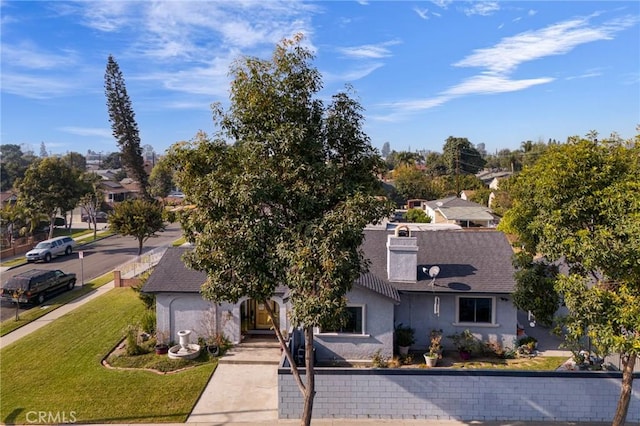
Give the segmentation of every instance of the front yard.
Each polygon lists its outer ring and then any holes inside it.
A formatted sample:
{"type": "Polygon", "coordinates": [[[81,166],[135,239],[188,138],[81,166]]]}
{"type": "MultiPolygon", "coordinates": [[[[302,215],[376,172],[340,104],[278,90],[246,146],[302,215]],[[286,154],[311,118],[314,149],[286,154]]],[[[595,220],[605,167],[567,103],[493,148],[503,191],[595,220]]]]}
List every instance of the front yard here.
{"type": "Polygon", "coordinates": [[[173,374],[164,375],[146,371],[106,369],[100,362],[122,339],[126,326],[137,322],[145,307],[131,289],[116,288],[0,351],[2,384],[0,403],[0,419],[5,424],[23,424],[33,422],[34,417],[43,413],[50,419],[69,420],[80,423],[141,423],[184,422],[215,368],[216,363],[207,363],[173,374]]]}

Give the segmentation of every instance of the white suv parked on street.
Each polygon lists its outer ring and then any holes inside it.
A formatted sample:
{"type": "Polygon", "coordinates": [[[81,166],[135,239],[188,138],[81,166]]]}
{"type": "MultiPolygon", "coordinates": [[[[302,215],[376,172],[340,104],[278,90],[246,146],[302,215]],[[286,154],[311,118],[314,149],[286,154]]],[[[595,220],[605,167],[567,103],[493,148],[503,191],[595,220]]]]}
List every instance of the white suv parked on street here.
{"type": "Polygon", "coordinates": [[[54,257],[62,255],[69,255],[72,253],[76,243],[71,237],[67,236],[57,237],[39,242],[33,249],[26,253],[26,260],[29,262],[33,262],[41,260],[48,262],[54,257]]]}

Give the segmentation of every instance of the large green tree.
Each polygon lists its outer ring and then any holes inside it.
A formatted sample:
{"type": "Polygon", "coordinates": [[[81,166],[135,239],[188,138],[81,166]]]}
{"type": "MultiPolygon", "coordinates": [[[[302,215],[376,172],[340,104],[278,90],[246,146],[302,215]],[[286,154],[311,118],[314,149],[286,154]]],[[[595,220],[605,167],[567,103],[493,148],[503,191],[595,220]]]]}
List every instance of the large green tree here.
{"type": "Polygon", "coordinates": [[[437,198],[436,194],[431,185],[432,179],[423,172],[414,166],[401,166],[394,169],[394,184],[399,195],[402,197],[405,202],[409,199],[433,199],[437,198]]]}
{"type": "Polygon", "coordinates": [[[567,275],[560,275],[556,285],[570,312],[562,321],[569,340],[575,342],[589,337],[596,348],[605,353],[619,353],[622,361],[622,383],[620,397],[612,425],[619,426],[624,424],[631,396],[634,368],[640,348],[640,233],[640,135],[633,141],[602,141],[571,138],[565,145],[550,145],[534,166],[525,168],[512,185],[513,206],[506,214],[500,225],[501,229],[517,235],[524,250],[532,255],[541,254],[550,260],[561,260],[567,264],[571,272],[567,275]]]}
{"type": "Polygon", "coordinates": [[[64,160],[54,157],[47,157],[31,165],[27,170],[23,179],[19,179],[16,183],[18,190],[18,204],[39,215],[45,215],[50,222],[49,231],[49,238],[53,237],[54,221],[58,211],[66,212],[74,207],[81,195],[83,187],[80,171],[69,166],[64,160]]]}
{"type": "Polygon", "coordinates": [[[127,171],[138,183],[140,187],[140,192],[143,198],[148,198],[148,176],[144,167],[144,161],[142,155],[142,150],[138,127],[132,105],[128,95],[123,74],[113,56],[109,55],[106,68],[104,84],[110,122],[112,127],[112,132],[121,150],[121,160],[127,171]]]}
{"type": "Polygon", "coordinates": [[[164,198],[169,194],[174,187],[173,176],[174,171],[173,166],[169,163],[167,158],[163,157],[156,163],[151,171],[149,179],[150,188],[149,191],[151,196],[164,198]]]}
{"type": "Polygon", "coordinates": [[[228,110],[214,109],[215,122],[219,125],[219,133],[213,140],[201,132],[193,142],[173,145],[169,156],[177,166],[176,181],[196,208],[184,211],[181,220],[187,239],[194,244],[194,249],[186,259],[187,266],[208,272],[208,279],[202,290],[204,297],[216,301],[224,300],[234,302],[245,296],[264,302],[272,298],[279,284],[288,286],[292,322],[301,328],[305,337],[306,359],[304,382],[278,327],[275,331],[292,369],[292,373],[304,397],[302,424],[310,425],[315,387],[313,361],[313,327],[332,323],[344,313],[346,293],[366,266],[360,249],[365,225],[391,214],[390,204],[372,195],[380,187],[376,176],[385,167],[362,129],[363,118],[360,105],[346,93],[337,93],[327,107],[315,97],[321,88],[321,75],[310,64],[313,55],[301,43],[300,36],[277,45],[270,60],[247,57],[240,58],[232,67],[231,104],[228,110]]]}
{"type": "Polygon", "coordinates": [[[0,191],[8,191],[12,189],[16,179],[22,178],[30,164],[37,160],[37,158],[31,154],[27,154],[23,153],[19,145],[13,144],[2,144],[0,147],[0,191]]]}
{"type": "Polygon", "coordinates": [[[132,199],[116,204],[112,213],[108,219],[110,227],[114,232],[126,236],[132,236],[138,240],[138,255],[142,254],[143,245],[145,241],[154,236],[159,232],[165,229],[166,225],[164,218],[162,205],[157,201],[150,199],[132,199]]]}
{"type": "Polygon", "coordinates": [[[447,138],[443,147],[443,160],[446,165],[450,175],[467,174],[475,174],[483,168],[486,162],[482,156],[467,138],[461,138],[451,136],[447,138]]]}
{"type": "Polygon", "coordinates": [[[101,162],[101,168],[106,169],[121,169],[122,167],[121,156],[121,152],[114,152],[107,155],[101,162]]]}
{"type": "Polygon", "coordinates": [[[78,152],[70,152],[66,154],[61,158],[71,167],[75,168],[83,172],[86,170],[86,157],[78,152]]]}
{"type": "Polygon", "coordinates": [[[93,228],[94,238],[95,240],[97,236],[97,222],[96,217],[98,212],[100,211],[104,201],[104,192],[100,187],[101,177],[96,174],[88,173],[84,175],[85,187],[84,193],[80,198],[78,204],[84,215],[86,215],[89,228],[93,228]]]}

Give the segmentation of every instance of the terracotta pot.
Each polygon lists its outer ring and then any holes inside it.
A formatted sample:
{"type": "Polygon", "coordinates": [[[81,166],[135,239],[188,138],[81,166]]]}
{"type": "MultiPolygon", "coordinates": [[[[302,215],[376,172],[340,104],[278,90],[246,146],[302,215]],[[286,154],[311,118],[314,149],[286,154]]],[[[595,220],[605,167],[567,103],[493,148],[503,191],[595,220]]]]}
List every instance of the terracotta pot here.
{"type": "Polygon", "coordinates": [[[167,354],[169,349],[168,345],[164,344],[159,344],[155,346],[155,352],[158,356],[159,355],[167,354]]]}

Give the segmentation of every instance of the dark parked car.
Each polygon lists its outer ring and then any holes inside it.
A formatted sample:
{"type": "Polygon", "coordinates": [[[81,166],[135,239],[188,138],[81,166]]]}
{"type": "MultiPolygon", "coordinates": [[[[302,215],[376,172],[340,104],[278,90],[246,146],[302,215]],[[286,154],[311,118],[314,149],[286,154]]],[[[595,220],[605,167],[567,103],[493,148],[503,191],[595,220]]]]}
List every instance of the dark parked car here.
{"type": "MultiPolygon", "coordinates": [[[[95,214],[96,223],[106,223],[108,220],[108,214],[104,212],[100,211],[95,214]]],[[[91,220],[90,216],[86,214],[81,216],[81,220],[84,222],[90,222],[91,220]]]]}
{"type": "Polygon", "coordinates": [[[72,290],[76,282],[76,274],[72,273],[67,274],[60,270],[45,270],[34,269],[18,274],[9,279],[2,289],[1,298],[10,302],[31,303],[42,304],[49,295],[55,291],[63,289],[72,290]]]}

